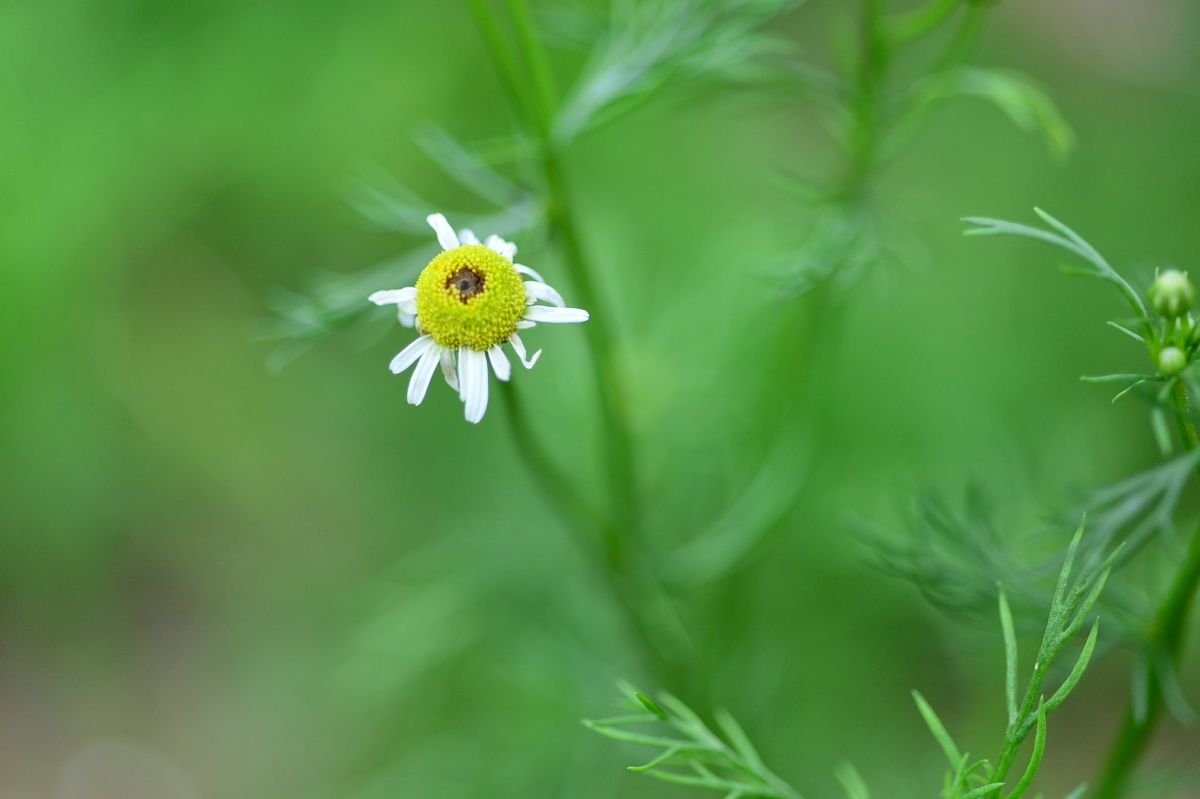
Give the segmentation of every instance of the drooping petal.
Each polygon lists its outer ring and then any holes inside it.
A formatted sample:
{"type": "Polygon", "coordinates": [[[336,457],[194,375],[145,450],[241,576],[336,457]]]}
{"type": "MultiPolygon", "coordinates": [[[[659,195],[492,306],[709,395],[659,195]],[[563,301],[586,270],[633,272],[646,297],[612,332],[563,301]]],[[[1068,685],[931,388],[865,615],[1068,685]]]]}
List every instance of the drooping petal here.
{"type": "Polygon", "coordinates": [[[462,245],[479,245],[480,241],[474,232],[470,229],[465,228],[459,231],[459,239],[462,245]]]}
{"type": "Polygon", "coordinates": [[[414,370],[408,387],[407,398],[409,404],[418,405],[423,401],[434,372],[440,360],[441,354],[441,347],[432,346],[427,348],[421,356],[414,370]]]}
{"type": "Polygon", "coordinates": [[[528,329],[536,327],[536,322],[531,321],[523,319],[516,322],[516,326],[517,330],[528,329]]]}
{"type": "Polygon", "coordinates": [[[461,393],[465,406],[464,410],[466,421],[477,424],[485,414],[488,398],[488,362],[485,354],[465,347],[459,347],[459,365],[462,388],[461,393]]]}
{"type": "Polygon", "coordinates": [[[539,349],[531,358],[527,358],[527,352],[522,340],[518,334],[515,333],[510,337],[509,342],[522,364],[526,369],[532,369],[542,354],[542,350],[539,349]]]}
{"type": "Polygon", "coordinates": [[[525,319],[543,323],[579,323],[589,320],[588,311],[581,309],[531,305],[526,308],[525,319]]]}
{"type": "Polygon", "coordinates": [[[498,379],[502,381],[508,381],[511,376],[511,365],[507,357],[504,353],[500,346],[494,346],[487,351],[487,356],[498,379]]]}
{"type": "Polygon", "coordinates": [[[497,235],[493,234],[488,237],[485,243],[486,246],[501,255],[510,260],[514,258],[517,252],[517,248],[515,244],[504,239],[497,235]]]}
{"type": "Polygon", "coordinates": [[[559,292],[544,282],[526,281],[524,284],[527,300],[527,304],[531,305],[538,301],[543,301],[548,302],[555,306],[562,307],[566,304],[559,292]]]}
{"type": "Polygon", "coordinates": [[[459,383],[454,351],[450,349],[442,349],[440,356],[441,369],[444,377],[448,385],[455,391],[459,391],[459,383]]]}
{"type": "Polygon", "coordinates": [[[377,305],[398,304],[410,302],[415,302],[417,292],[415,287],[408,287],[400,289],[376,291],[369,296],[368,300],[377,305]]]}
{"type": "Polygon", "coordinates": [[[410,328],[416,327],[417,321],[417,317],[414,306],[414,312],[407,312],[404,306],[400,305],[398,308],[397,318],[401,325],[410,328]]]}
{"type": "Polygon", "coordinates": [[[460,245],[459,239],[443,214],[439,213],[428,215],[427,221],[436,234],[440,245],[442,246],[443,250],[448,250],[456,248],[460,245]]]}
{"type": "Polygon", "coordinates": [[[425,353],[427,349],[435,346],[432,338],[426,334],[416,339],[392,359],[389,366],[390,371],[395,374],[399,374],[405,371],[425,353]]]}
{"type": "Polygon", "coordinates": [[[537,281],[544,283],[545,281],[543,277],[537,272],[531,268],[522,264],[518,264],[514,263],[514,269],[519,273],[530,277],[537,281]]]}

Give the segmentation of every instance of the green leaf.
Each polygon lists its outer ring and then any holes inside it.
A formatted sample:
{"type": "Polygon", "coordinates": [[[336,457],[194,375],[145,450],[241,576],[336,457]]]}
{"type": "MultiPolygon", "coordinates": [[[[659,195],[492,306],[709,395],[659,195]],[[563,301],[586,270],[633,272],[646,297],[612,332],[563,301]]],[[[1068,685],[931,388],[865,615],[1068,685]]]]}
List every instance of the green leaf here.
{"type": "Polygon", "coordinates": [[[1150,417],[1152,429],[1156,443],[1161,453],[1165,457],[1171,455],[1173,449],[1173,445],[1169,426],[1166,414],[1162,409],[1156,407],[1151,412],[1150,417]]]}
{"type": "Polygon", "coordinates": [[[1054,231],[1046,230],[1003,220],[981,217],[967,217],[962,220],[975,227],[964,231],[965,235],[1011,235],[1043,241],[1074,253],[1088,262],[1092,268],[1081,273],[1114,285],[1135,314],[1148,335],[1153,335],[1152,324],[1140,294],[1120,275],[1094,247],[1066,225],[1039,208],[1034,208],[1035,214],[1054,231]]]}
{"type": "Polygon", "coordinates": [[[847,799],[870,799],[870,792],[862,777],[851,763],[843,761],[836,768],[835,773],[845,792],[847,799]]]}
{"type": "Polygon", "coordinates": [[[1077,660],[1068,676],[1046,704],[1045,711],[1048,714],[1060,706],[1075,688],[1081,679],[1094,652],[1098,635],[1099,620],[1097,619],[1094,623],[1087,639],[1077,660]]]}
{"type": "Polygon", "coordinates": [[[1037,715],[1035,738],[1033,748],[1028,766],[1024,774],[1012,792],[1008,794],[1006,799],[1020,799],[1031,785],[1037,773],[1045,753],[1046,737],[1046,710],[1045,703],[1039,703],[1037,715]]]}
{"type": "Polygon", "coordinates": [[[719,727],[735,750],[754,768],[759,769],[764,767],[763,760],[740,725],[726,709],[720,708],[714,714],[719,727]]]}
{"type": "Polygon", "coordinates": [[[1014,625],[1011,610],[1004,590],[1001,586],[998,591],[998,601],[1006,658],[1005,687],[1006,703],[1009,725],[1015,723],[1018,714],[1017,703],[1017,686],[1018,652],[1014,625]]]}
{"type": "Polygon", "coordinates": [[[1137,341],[1140,343],[1145,343],[1145,338],[1139,334],[1122,325],[1112,321],[1108,321],[1107,324],[1112,327],[1137,341]]]}
{"type": "Polygon", "coordinates": [[[494,205],[502,207],[516,203],[524,193],[521,188],[498,173],[479,156],[457,140],[441,127],[433,124],[427,124],[417,129],[413,135],[414,140],[429,157],[438,164],[446,175],[454,179],[461,185],[494,205]]]}
{"type": "Polygon", "coordinates": [[[991,103],[1003,112],[1024,132],[1041,134],[1054,155],[1064,158],[1074,146],[1075,134],[1049,95],[1029,77],[1017,72],[969,67],[959,68],[941,91],[943,96],[973,96],[991,103]]]}
{"type": "Polygon", "coordinates": [[[912,694],[920,713],[935,739],[941,747],[947,758],[952,769],[958,767],[963,758],[956,745],[933,709],[918,691],[913,690],[912,694]]]}
{"type": "Polygon", "coordinates": [[[644,706],[648,710],[662,720],[666,720],[667,716],[661,708],[653,699],[642,693],[635,691],[634,694],[638,702],[644,706]]]}

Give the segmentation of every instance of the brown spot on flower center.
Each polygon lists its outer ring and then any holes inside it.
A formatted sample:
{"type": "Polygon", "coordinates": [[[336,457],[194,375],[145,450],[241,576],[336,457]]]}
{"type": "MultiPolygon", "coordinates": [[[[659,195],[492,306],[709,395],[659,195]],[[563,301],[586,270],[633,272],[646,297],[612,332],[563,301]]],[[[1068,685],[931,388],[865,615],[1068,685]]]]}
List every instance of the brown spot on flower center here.
{"type": "Polygon", "coordinates": [[[462,267],[447,279],[446,287],[456,291],[461,301],[465,304],[473,297],[483,292],[485,285],[484,278],[469,267],[462,267]]]}

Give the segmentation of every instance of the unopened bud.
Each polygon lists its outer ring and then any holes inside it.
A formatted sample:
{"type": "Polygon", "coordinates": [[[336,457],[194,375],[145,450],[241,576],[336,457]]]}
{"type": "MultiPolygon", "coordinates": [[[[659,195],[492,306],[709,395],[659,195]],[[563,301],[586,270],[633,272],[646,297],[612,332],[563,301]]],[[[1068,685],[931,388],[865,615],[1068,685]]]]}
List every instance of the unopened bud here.
{"type": "Polygon", "coordinates": [[[1184,352],[1176,347],[1170,346],[1163,349],[1159,354],[1158,361],[1158,365],[1161,372],[1166,375],[1175,375],[1182,371],[1187,365],[1187,358],[1184,352]]]}
{"type": "Polygon", "coordinates": [[[1158,313],[1167,318],[1175,318],[1181,316],[1191,308],[1195,299],[1195,289],[1186,273],[1173,269],[1168,269],[1158,274],[1149,291],[1149,297],[1153,306],[1158,313]]]}

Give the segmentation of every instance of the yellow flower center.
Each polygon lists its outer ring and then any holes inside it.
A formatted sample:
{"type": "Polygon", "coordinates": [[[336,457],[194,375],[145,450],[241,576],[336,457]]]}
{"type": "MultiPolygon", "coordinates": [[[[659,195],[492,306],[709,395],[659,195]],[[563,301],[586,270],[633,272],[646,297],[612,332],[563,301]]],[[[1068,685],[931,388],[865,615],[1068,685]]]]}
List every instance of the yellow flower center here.
{"type": "Polygon", "coordinates": [[[464,245],[441,253],[428,264],[417,280],[417,312],[420,328],[440,345],[451,348],[463,346],[479,351],[485,351],[508,340],[525,313],[526,297],[522,279],[510,260],[483,245],[464,245]]]}

